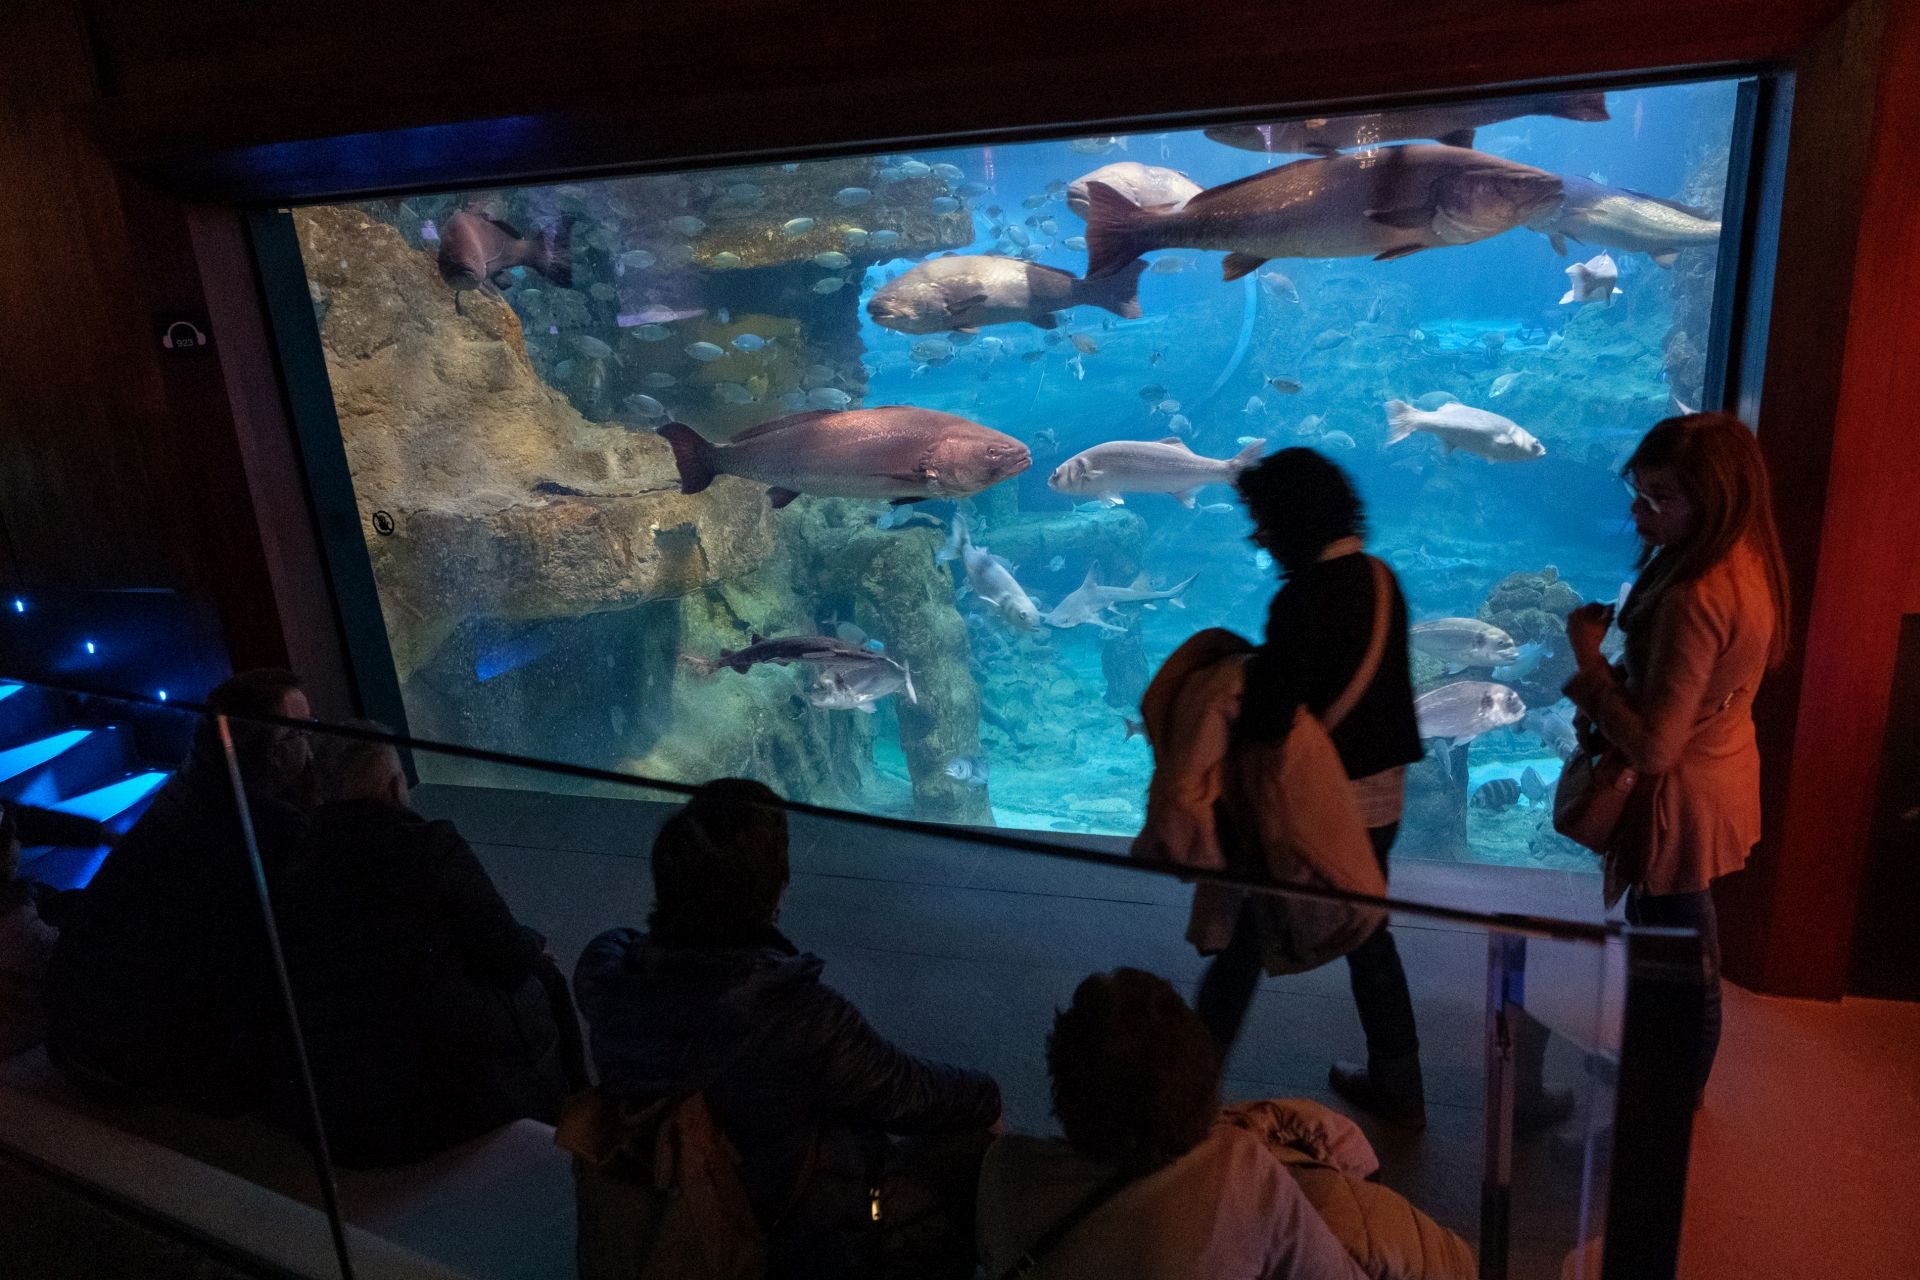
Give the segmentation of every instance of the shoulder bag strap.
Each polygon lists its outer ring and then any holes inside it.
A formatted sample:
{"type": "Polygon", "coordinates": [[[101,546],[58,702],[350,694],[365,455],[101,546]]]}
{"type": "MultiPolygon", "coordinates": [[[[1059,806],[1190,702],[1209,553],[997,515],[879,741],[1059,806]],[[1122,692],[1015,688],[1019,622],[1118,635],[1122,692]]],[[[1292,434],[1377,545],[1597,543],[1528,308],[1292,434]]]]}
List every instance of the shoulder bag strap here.
{"type": "Polygon", "coordinates": [[[1373,627],[1367,650],[1354,676],[1345,690],[1320,718],[1324,728],[1330,732],[1349,714],[1372,682],[1379,669],[1384,653],[1392,612],[1388,570],[1378,559],[1368,556],[1375,588],[1373,627]]]}
{"type": "Polygon", "coordinates": [[[1031,1272],[1072,1230],[1135,1179],[1136,1175],[1117,1170],[1083,1199],[1067,1214],[1056,1222],[1008,1268],[999,1275],[998,1280],[1014,1280],[1031,1272]]]}

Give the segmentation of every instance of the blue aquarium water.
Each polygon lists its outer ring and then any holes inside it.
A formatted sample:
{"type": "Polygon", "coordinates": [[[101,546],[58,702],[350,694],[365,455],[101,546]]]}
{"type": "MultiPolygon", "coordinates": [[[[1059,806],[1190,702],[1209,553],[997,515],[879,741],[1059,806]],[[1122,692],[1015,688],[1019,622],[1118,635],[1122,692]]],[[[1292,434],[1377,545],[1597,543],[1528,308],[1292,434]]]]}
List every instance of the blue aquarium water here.
{"type": "Polygon", "coordinates": [[[1591,865],[1545,822],[1566,736],[1564,613],[1584,600],[1618,598],[1637,552],[1618,466],[1648,425],[1701,404],[1735,84],[1724,80],[1432,113],[932,150],[409,197],[297,212],[311,292],[410,728],[416,733],[686,780],[754,775],[792,798],[928,818],[1058,831],[1130,833],[1139,827],[1152,757],[1132,718],[1151,671],[1190,633],[1221,625],[1258,640],[1277,580],[1228,484],[1236,465],[1286,446],[1314,447],[1350,470],[1369,509],[1370,547],[1397,570],[1418,624],[1416,639],[1414,672],[1434,750],[1412,773],[1402,855],[1567,867],[1591,865]]]}

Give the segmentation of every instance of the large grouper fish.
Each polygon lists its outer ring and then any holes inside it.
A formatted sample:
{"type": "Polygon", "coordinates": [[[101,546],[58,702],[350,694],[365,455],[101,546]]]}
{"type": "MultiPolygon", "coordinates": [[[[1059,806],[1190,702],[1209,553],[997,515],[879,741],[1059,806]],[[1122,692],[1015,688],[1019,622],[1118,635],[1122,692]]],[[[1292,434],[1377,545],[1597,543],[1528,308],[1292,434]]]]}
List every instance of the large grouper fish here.
{"type": "Polygon", "coordinates": [[[978,255],[954,255],[923,262],[878,289],[867,304],[870,317],[880,326],[911,334],[928,334],[951,330],[972,331],[989,324],[1024,322],[1046,330],[1058,327],[1057,311],[1080,305],[1095,305],[1124,318],[1139,318],[1143,313],[1137,298],[1138,279],[1146,264],[1119,272],[1107,280],[1087,281],[1060,269],[1009,257],[978,255]]]}
{"type": "Polygon", "coordinates": [[[1530,228],[1548,236],[1556,253],[1567,253],[1566,240],[1649,255],[1659,267],[1670,267],[1680,249],[1716,242],[1723,224],[1706,210],[1623,188],[1615,188],[1572,176],[1563,178],[1564,194],[1558,205],[1526,223],[1530,228]]]}
{"type": "Polygon", "coordinates": [[[1397,140],[1431,138],[1456,147],[1473,147],[1476,129],[1533,114],[1586,122],[1609,120],[1604,92],[1576,92],[1512,99],[1495,99],[1477,103],[1440,105],[1264,124],[1235,125],[1207,128],[1204,134],[1211,140],[1244,150],[1273,154],[1300,153],[1321,154],[1397,140]]]}
{"type": "Polygon", "coordinates": [[[801,494],[890,500],[896,503],[970,496],[1028,469],[1032,462],[1028,447],[1016,439],[956,415],[906,405],[841,411],[814,411],[791,414],[744,430],[723,443],[709,441],[685,424],[671,421],[657,429],[673,448],[683,494],[703,492],[718,474],[730,474],[767,484],[772,507],[779,509],[801,494]]]}
{"type": "Polygon", "coordinates": [[[1560,176],[1467,148],[1412,143],[1302,160],[1205,190],[1178,208],[1140,208],[1105,183],[1088,183],[1087,241],[1090,279],[1117,273],[1146,251],[1176,247],[1227,251],[1222,278],[1239,279],[1272,258],[1372,257],[1383,261],[1435,247],[1475,242],[1544,217],[1561,204],[1563,189],[1560,176]]]}

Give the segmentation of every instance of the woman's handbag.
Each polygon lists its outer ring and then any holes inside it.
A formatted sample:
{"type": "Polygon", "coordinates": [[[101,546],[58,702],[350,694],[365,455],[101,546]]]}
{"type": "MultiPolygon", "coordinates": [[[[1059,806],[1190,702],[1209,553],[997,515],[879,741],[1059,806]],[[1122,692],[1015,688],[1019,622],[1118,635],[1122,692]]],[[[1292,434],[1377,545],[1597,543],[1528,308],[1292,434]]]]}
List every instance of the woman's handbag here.
{"type": "MultiPolygon", "coordinates": [[[[1226,842],[1259,852],[1261,865],[1243,869],[1271,882],[1384,894],[1385,884],[1349,780],[1330,735],[1370,687],[1383,659],[1392,613],[1391,585],[1385,565],[1372,561],[1375,588],[1374,621],[1368,648],[1345,692],[1318,718],[1301,706],[1286,737],[1277,744],[1236,741],[1230,756],[1226,800],[1236,837],[1226,842]]],[[[1347,953],[1367,940],[1385,921],[1381,908],[1256,894],[1252,903],[1260,922],[1265,968],[1270,975],[1307,971],[1347,953]]]]}
{"type": "Polygon", "coordinates": [[[1553,793],[1553,828],[1575,844],[1583,844],[1601,856],[1607,870],[1607,907],[1619,902],[1621,891],[1645,878],[1648,857],[1645,842],[1622,838],[1622,819],[1640,781],[1640,772],[1606,741],[1582,741],[1562,769],[1553,793]]]}

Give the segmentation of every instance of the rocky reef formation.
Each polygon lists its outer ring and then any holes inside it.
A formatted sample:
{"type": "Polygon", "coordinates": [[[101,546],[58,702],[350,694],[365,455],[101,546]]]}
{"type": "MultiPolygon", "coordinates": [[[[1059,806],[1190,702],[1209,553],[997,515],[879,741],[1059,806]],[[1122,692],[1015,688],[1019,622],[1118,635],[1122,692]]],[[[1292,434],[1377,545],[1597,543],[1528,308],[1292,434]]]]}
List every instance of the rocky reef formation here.
{"type": "Polygon", "coordinates": [[[1478,611],[1478,618],[1506,632],[1523,651],[1523,663],[1497,670],[1494,677],[1518,692],[1529,708],[1544,708],[1559,700],[1562,687],[1578,666],[1567,644],[1565,618],[1584,601],[1550,564],[1537,573],[1515,572],[1498,582],[1478,611]]]}
{"type": "MultiPolygon", "coordinates": [[[[604,299],[580,290],[516,288],[517,302],[468,291],[458,312],[429,251],[411,246],[397,227],[353,208],[318,208],[296,214],[342,433],[398,673],[416,733],[692,781],[727,773],[764,778],[796,798],[849,804],[870,782],[876,720],[808,706],[799,673],[777,667],[702,675],[684,661],[746,646],[752,636],[814,629],[816,600],[837,594],[877,602],[893,652],[913,666],[921,704],[897,710],[918,813],[986,821],[986,798],[944,774],[945,760],[977,747],[977,697],[967,676],[966,635],[931,555],[938,541],[930,532],[883,533],[871,527],[872,506],[808,498],[776,514],[757,485],[723,476],[701,495],[681,495],[669,448],[649,430],[591,421],[541,374],[560,375],[560,343],[606,378],[633,372],[590,332],[545,334],[546,356],[528,348],[524,294],[534,291],[544,315],[592,324],[604,299]]],[[[702,331],[717,343],[752,324],[778,353],[760,366],[804,382],[810,349],[775,317],[718,320],[702,331]]],[[[689,408],[745,409],[754,422],[785,411],[764,400],[742,407],[707,396],[689,408]]],[[[849,297],[840,341],[853,344],[849,297]]]]}

